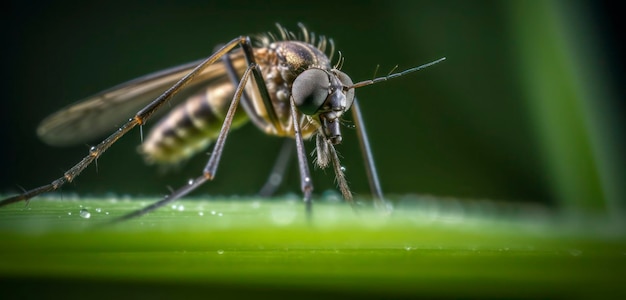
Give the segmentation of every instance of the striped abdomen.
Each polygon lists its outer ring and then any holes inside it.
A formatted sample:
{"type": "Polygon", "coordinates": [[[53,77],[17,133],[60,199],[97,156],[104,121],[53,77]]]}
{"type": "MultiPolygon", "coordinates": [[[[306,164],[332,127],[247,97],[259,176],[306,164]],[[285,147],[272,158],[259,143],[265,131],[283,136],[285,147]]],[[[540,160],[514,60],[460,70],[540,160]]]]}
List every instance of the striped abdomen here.
{"type": "MultiPolygon", "coordinates": [[[[156,124],[140,147],[140,151],[145,157],[147,161],[162,164],[173,164],[185,159],[207,147],[218,135],[229,105],[234,93],[234,87],[228,80],[220,84],[214,84],[208,87],[203,91],[191,97],[176,107],[165,117],[156,124]]],[[[247,117],[241,109],[235,116],[231,129],[237,128],[247,122],[247,117]]]]}

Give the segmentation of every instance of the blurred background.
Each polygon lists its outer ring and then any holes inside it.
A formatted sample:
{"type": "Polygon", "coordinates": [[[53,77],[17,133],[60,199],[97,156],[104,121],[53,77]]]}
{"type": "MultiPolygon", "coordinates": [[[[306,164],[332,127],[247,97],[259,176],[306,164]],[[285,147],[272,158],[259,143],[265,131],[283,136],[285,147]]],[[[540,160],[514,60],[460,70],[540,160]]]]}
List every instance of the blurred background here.
{"type": "MultiPolygon", "coordinates": [[[[446,56],[446,62],[411,75],[357,90],[385,193],[395,195],[413,194],[539,204],[570,212],[584,212],[620,218],[626,208],[624,142],[624,91],[618,88],[623,78],[623,46],[618,38],[617,4],[591,1],[366,1],[327,2],[277,1],[267,4],[250,1],[109,1],[79,3],[60,1],[11,1],[2,13],[3,30],[1,136],[3,150],[0,193],[11,193],[51,182],[88,153],[89,145],[70,148],[51,148],[38,140],[35,131],[39,122],[48,115],[76,101],[133,78],[210,55],[215,46],[240,35],[275,31],[275,22],[296,31],[298,21],[317,33],[332,37],[345,58],[344,70],[355,81],[370,79],[379,64],[379,75],[398,65],[399,71],[446,56]]],[[[200,174],[208,156],[199,155],[165,175],[154,166],[146,166],[135,150],[140,142],[139,129],[127,135],[63,191],[83,195],[162,195],[200,174]]],[[[277,155],[282,140],[264,135],[250,124],[231,134],[215,181],[202,187],[195,195],[252,195],[261,188],[277,155]]],[[[354,130],[347,129],[340,150],[350,184],[357,195],[370,194],[354,130]]],[[[313,171],[317,194],[334,187],[332,171],[313,171]]],[[[299,193],[297,169],[292,165],[290,176],[279,192],[299,193]]],[[[306,150],[312,151],[315,144],[309,143],[306,150]]]]}

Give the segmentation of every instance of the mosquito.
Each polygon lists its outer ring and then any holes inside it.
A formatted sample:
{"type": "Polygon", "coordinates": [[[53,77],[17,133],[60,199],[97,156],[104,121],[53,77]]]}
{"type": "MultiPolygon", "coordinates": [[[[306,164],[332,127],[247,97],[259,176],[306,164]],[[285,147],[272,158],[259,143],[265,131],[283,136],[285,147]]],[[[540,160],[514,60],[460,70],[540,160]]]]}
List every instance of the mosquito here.
{"type": "MultiPolygon", "coordinates": [[[[335,49],[333,40],[309,31],[300,23],[300,32],[296,34],[277,24],[278,36],[270,32],[255,36],[240,36],[223,45],[208,58],[144,76],[104,91],[59,111],[42,121],[37,131],[40,138],[46,143],[57,146],[82,144],[95,137],[110,135],[89,150],[88,154],[60,177],[50,183],[0,201],[0,206],[32,198],[43,193],[54,191],[73,180],[118,140],[136,126],[142,127],[156,112],[174,99],[183,99],[153,127],[141,144],[139,150],[148,162],[167,165],[178,163],[214,144],[208,161],[201,175],[150,205],[122,216],[119,220],[134,218],[152,211],[184,196],[215,177],[229,131],[250,121],[267,135],[294,138],[300,178],[300,186],[307,215],[311,215],[313,186],[304,141],[315,137],[316,145],[314,163],[321,169],[333,167],[338,187],[346,201],[353,204],[353,199],[335,148],[342,140],[341,128],[344,114],[351,109],[372,195],[377,206],[386,207],[359,103],[355,95],[355,89],[409,74],[445,60],[445,57],[417,67],[356,83],[341,70],[344,60],[340,53],[336,64],[331,64],[335,49]],[[111,134],[113,124],[124,124],[111,134]]],[[[287,160],[293,150],[294,142],[287,138],[269,177],[277,180],[269,180],[262,190],[264,194],[271,194],[280,183],[287,160]]]]}

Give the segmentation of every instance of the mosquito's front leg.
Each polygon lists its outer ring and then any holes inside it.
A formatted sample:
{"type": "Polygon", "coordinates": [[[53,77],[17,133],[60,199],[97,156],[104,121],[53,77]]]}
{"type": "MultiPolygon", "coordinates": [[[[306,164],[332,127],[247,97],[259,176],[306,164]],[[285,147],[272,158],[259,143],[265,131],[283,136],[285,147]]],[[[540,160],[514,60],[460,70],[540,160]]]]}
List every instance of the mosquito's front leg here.
{"type": "Polygon", "coordinates": [[[386,211],[388,208],[383,197],[383,194],[374,160],[364,122],[362,116],[358,100],[355,98],[352,105],[352,112],[357,132],[359,143],[365,164],[369,183],[372,195],[373,195],[376,206],[380,207],[386,211]]]}
{"type": "Polygon", "coordinates": [[[307,156],[300,127],[300,122],[298,118],[299,114],[296,107],[292,96],[290,102],[291,113],[297,152],[299,170],[301,182],[301,189],[303,194],[307,215],[311,216],[312,208],[312,200],[311,198],[313,189],[313,185],[308,164],[307,156]]]}

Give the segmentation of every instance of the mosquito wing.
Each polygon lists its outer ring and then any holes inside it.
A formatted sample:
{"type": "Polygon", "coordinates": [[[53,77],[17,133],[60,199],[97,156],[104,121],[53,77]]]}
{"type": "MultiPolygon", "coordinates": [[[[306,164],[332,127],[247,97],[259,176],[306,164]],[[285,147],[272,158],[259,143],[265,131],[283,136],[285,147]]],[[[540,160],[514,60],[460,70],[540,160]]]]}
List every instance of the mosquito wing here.
{"type": "MultiPolygon", "coordinates": [[[[54,146],[69,146],[87,143],[110,133],[118,128],[142,108],[159,96],[203,61],[199,60],[157,72],[126,82],[82,100],[55,113],[43,120],[37,130],[38,135],[43,142],[54,146]]],[[[201,88],[213,84],[223,84],[228,81],[227,71],[222,63],[215,63],[200,74],[182,91],[172,99],[172,103],[179,102],[185,99],[201,88]]],[[[239,51],[230,55],[236,70],[245,69],[245,60],[239,51]]]]}

